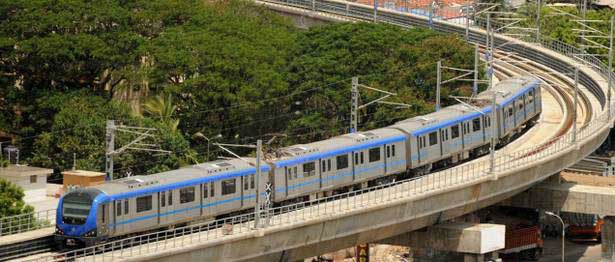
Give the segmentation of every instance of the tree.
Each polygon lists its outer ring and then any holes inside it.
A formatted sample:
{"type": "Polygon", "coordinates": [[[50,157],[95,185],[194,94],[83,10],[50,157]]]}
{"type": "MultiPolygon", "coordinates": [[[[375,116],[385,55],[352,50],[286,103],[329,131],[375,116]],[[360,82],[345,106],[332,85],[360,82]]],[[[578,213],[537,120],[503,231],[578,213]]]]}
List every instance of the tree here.
{"type": "MultiPolygon", "coordinates": [[[[422,29],[401,30],[397,27],[383,24],[361,23],[340,23],[310,29],[299,42],[299,47],[294,50],[288,77],[295,93],[308,92],[296,97],[303,101],[301,110],[309,113],[304,114],[298,119],[291,120],[286,131],[289,136],[298,138],[294,142],[308,142],[347,132],[349,124],[350,106],[350,77],[359,76],[359,83],[397,93],[391,100],[413,105],[409,110],[385,106],[373,106],[360,111],[362,129],[381,127],[418,114],[423,114],[431,111],[435,100],[436,70],[436,60],[441,59],[446,66],[472,69],[473,63],[473,50],[461,40],[452,36],[445,36],[430,30],[422,29]]],[[[471,90],[467,83],[457,82],[443,87],[443,103],[451,103],[447,98],[449,94],[468,94],[471,90]]],[[[362,91],[362,100],[371,101],[382,95],[374,92],[362,91]]],[[[452,77],[451,72],[444,72],[443,77],[452,77]]]]}
{"type": "Polygon", "coordinates": [[[23,199],[25,195],[23,189],[12,183],[4,179],[0,178],[0,217],[5,217],[17,215],[30,213],[34,211],[33,207],[26,204],[23,199]]]}

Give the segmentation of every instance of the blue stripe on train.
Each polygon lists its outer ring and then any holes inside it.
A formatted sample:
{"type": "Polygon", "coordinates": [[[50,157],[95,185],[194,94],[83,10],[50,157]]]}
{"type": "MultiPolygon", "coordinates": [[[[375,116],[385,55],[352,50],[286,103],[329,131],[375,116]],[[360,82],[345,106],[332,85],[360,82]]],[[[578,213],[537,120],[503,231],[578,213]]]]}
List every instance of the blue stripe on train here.
{"type": "MultiPolygon", "coordinates": [[[[210,207],[228,203],[241,200],[242,197],[237,197],[229,199],[206,204],[189,207],[163,213],[157,214],[148,215],[127,220],[118,222],[114,224],[110,224],[107,226],[111,227],[140,221],[155,218],[158,216],[162,217],[191,210],[210,207]]],[[[313,180],[307,181],[300,184],[295,185],[294,188],[306,186],[314,183],[318,183],[320,179],[318,178],[313,180]]],[[[377,168],[383,168],[385,164],[380,164],[368,168],[364,168],[358,173],[362,173],[377,168]]],[[[330,180],[334,180],[348,175],[344,173],[350,173],[351,176],[353,172],[340,172],[343,174],[327,178],[330,180]]],[[[392,162],[391,166],[395,167],[401,165],[405,165],[405,160],[397,160],[399,161],[392,162]]],[[[244,197],[244,199],[250,199],[255,197],[255,193],[244,197]]],[[[277,192],[281,190],[276,190],[277,192]]],[[[264,195],[264,193],[261,194],[264,195]]]]}

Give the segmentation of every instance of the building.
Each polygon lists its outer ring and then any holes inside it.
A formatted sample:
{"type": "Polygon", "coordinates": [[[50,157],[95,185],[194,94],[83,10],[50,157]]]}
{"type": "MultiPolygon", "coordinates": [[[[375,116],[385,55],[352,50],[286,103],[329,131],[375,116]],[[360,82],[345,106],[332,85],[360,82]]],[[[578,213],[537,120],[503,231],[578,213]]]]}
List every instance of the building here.
{"type": "Polygon", "coordinates": [[[21,165],[9,165],[8,167],[0,168],[0,178],[7,180],[15,184],[23,189],[25,194],[24,201],[27,203],[37,202],[46,200],[46,195],[47,191],[46,187],[48,174],[49,175],[53,173],[53,169],[48,169],[29,166],[21,165]]]}
{"type": "Polygon", "coordinates": [[[63,186],[64,192],[68,192],[70,188],[82,187],[86,187],[95,185],[103,183],[105,180],[105,173],[91,171],[79,170],[71,170],[62,172],[63,178],[63,186]]]}

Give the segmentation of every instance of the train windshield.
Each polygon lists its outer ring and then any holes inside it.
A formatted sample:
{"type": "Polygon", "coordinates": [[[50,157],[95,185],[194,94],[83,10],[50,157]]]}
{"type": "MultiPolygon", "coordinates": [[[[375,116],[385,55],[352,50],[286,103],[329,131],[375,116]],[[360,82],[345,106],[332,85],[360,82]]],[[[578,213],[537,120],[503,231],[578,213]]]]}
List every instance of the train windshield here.
{"type": "Polygon", "coordinates": [[[98,193],[88,190],[83,191],[79,190],[78,191],[72,192],[64,196],[62,208],[62,218],[63,222],[67,224],[80,225],[85,224],[87,218],[91,208],[94,199],[98,193]]]}

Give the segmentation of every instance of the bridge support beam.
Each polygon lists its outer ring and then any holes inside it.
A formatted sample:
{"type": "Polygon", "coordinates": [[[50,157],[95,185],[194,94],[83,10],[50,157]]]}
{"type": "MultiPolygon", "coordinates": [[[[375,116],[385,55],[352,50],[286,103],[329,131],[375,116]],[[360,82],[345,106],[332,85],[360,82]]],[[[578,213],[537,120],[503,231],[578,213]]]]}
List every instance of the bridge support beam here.
{"type": "Polygon", "coordinates": [[[605,216],[604,219],[604,223],[601,228],[601,234],[602,241],[601,245],[602,251],[602,261],[610,261],[615,262],[615,216],[605,216]]]}
{"type": "Polygon", "coordinates": [[[451,223],[436,225],[422,230],[410,232],[379,241],[378,243],[408,246],[414,249],[427,249],[451,252],[462,254],[464,261],[483,261],[487,257],[493,257],[493,253],[505,247],[505,226],[494,224],[460,223],[451,223]]]}
{"type": "MultiPolygon", "coordinates": [[[[551,180],[541,184],[502,203],[504,205],[520,207],[541,209],[555,211],[560,211],[589,214],[597,214],[604,217],[605,224],[601,226],[602,248],[602,255],[603,261],[610,261],[615,262],[615,204],[615,187],[599,186],[582,185],[575,183],[555,183],[555,179],[551,180]]],[[[599,177],[595,178],[603,180],[611,178],[599,177]]]]}

